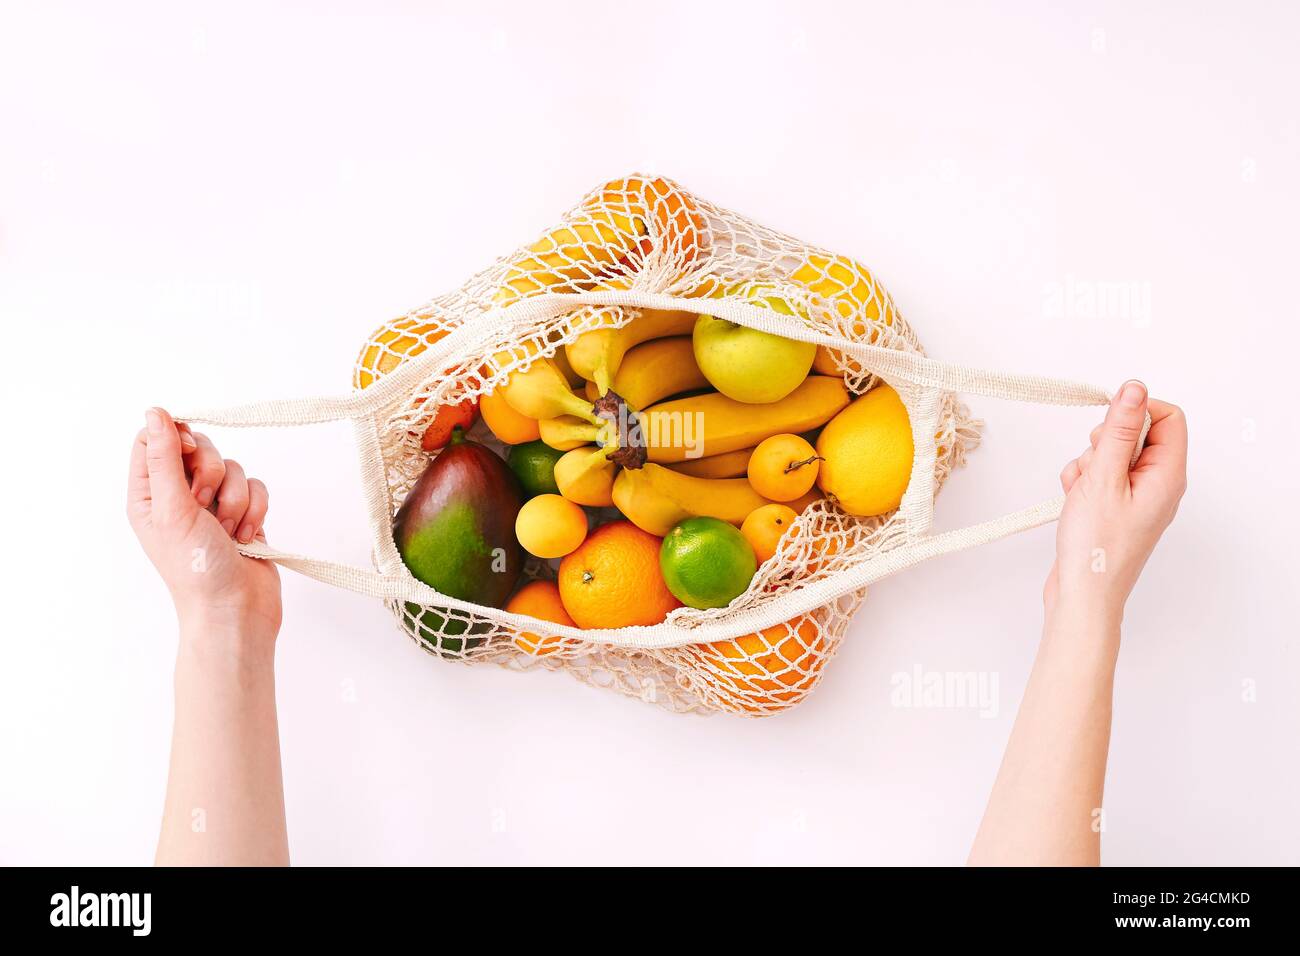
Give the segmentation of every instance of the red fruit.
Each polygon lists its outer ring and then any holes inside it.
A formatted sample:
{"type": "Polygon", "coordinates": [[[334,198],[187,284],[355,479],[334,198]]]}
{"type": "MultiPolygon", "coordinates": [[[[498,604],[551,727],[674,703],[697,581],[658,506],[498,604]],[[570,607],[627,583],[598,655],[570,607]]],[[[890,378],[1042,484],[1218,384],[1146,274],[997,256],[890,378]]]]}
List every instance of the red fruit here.
{"type": "Polygon", "coordinates": [[[432,451],[443,448],[450,441],[454,427],[459,427],[467,431],[471,428],[478,415],[478,399],[465,399],[459,404],[441,406],[437,411],[433,420],[424,433],[421,444],[424,451],[432,451]]]}

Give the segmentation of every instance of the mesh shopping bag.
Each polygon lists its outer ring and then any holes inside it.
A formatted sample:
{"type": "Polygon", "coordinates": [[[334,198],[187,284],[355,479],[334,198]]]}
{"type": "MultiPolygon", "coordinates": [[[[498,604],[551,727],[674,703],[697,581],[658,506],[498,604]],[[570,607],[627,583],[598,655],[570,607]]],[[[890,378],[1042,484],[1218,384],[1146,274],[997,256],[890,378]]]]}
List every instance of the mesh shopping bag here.
{"type": "MultiPolygon", "coordinates": [[[[754,717],[779,713],[804,700],[821,679],[872,583],[931,557],[979,545],[1056,519],[1062,497],[966,529],[932,534],[933,503],[940,486],[978,444],[980,423],[972,419],[958,393],[1059,405],[1103,405],[1110,397],[1099,388],[1035,376],[1009,375],[963,368],[930,360],[882,286],[856,261],[793,239],[701,199],[662,177],[633,175],[599,186],[539,239],[498,260],[458,288],[380,327],[367,338],[353,370],[353,392],[342,397],[274,401],[178,416],[188,422],[232,426],[292,426],[347,419],[354,425],[373,549],[373,569],[349,567],[252,544],[240,547],[249,556],[270,560],[320,581],[382,599],[417,646],[444,660],[562,671],[679,712],[727,712],[754,717]],[[673,323],[701,312],[818,347],[813,372],[839,377],[854,395],[885,383],[896,391],[910,419],[913,450],[910,481],[897,509],[874,517],[854,517],[824,498],[808,504],[742,594],[724,608],[677,608],[660,624],[587,630],[543,621],[442,594],[411,576],[392,536],[395,513],[431,459],[420,441],[438,411],[512,386],[546,363],[563,356],[605,393],[624,330],[639,321],[673,323]],[[754,288],[776,292],[790,307],[779,311],[754,288]]],[[[553,566],[532,558],[524,577],[554,577],[553,566]]],[[[470,437],[498,450],[502,447],[480,422],[470,437]]]]}

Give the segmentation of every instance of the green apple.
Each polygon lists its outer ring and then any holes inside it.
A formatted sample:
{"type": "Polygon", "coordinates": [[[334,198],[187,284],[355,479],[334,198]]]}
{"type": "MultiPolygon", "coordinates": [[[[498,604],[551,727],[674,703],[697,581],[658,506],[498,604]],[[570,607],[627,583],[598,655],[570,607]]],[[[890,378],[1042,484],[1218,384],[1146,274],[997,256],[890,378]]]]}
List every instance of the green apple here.
{"type": "MultiPolygon", "coordinates": [[[[713,387],[723,394],[737,401],[755,404],[764,404],[779,401],[792,392],[808,376],[817,346],[746,327],[722,318],[702,314],[697,319],[693,332],[693,352],[700,370],[713,387]]],[[[743,294],[744,299],[787,315],[795,314],[786,301],[776,296],[743,294]]]]}

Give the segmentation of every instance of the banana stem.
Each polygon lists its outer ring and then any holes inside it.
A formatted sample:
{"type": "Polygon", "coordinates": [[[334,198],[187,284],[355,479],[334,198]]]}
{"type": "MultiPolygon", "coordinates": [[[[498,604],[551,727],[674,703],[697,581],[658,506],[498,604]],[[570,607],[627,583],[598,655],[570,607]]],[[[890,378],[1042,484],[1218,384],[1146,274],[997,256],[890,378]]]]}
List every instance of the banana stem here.
{"type": "Polygon", "coordinates": [[[594,411],[604,420],[609,438],[608,447],[614,448],[607,454],[609,460],[626,469],[639,469],[644,466],[646,459],[646,449],[643,444],[637,443],[624,445],[621,440],[624,436],[624,428],[629,433],[640,432],[636,425],[636,416],[625,400],[615,392],[608,390],[593,405],[594,411]]]}
{"type": "Polygon", "coordinates": [[[565,398],[563,405],[565,413],[597,426],[601,425],[603,421],[596,411],[593,404],[588,402],[574,394],[570,393],[571,401],[565,398]]]}

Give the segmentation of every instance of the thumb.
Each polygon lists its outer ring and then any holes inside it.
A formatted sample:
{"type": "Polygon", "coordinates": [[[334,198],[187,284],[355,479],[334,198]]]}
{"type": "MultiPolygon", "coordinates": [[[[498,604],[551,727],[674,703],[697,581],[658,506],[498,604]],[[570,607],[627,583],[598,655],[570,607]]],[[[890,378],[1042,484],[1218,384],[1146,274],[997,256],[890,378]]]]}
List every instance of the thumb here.
{"type": "Polygon", "coordinates": [[[180,516],[189,507],[198,508],[190,494],[184,470],[180,437],[173,419],[166,411],[159,408],[152,408],[145,412],[146,426],[146,462],[154,515],[164,521],[180,516]]]}
{"type": "Polygon", "coordinates": [[[1101,476],[1117,480],[1126,480],[1145,421],[1147,409],[1148,393],[1144,384],[1136,380],[1130,380],[1124,384],[1112,400],[1103,423],[1097,442],[1092,466],[1101,476]]]}

